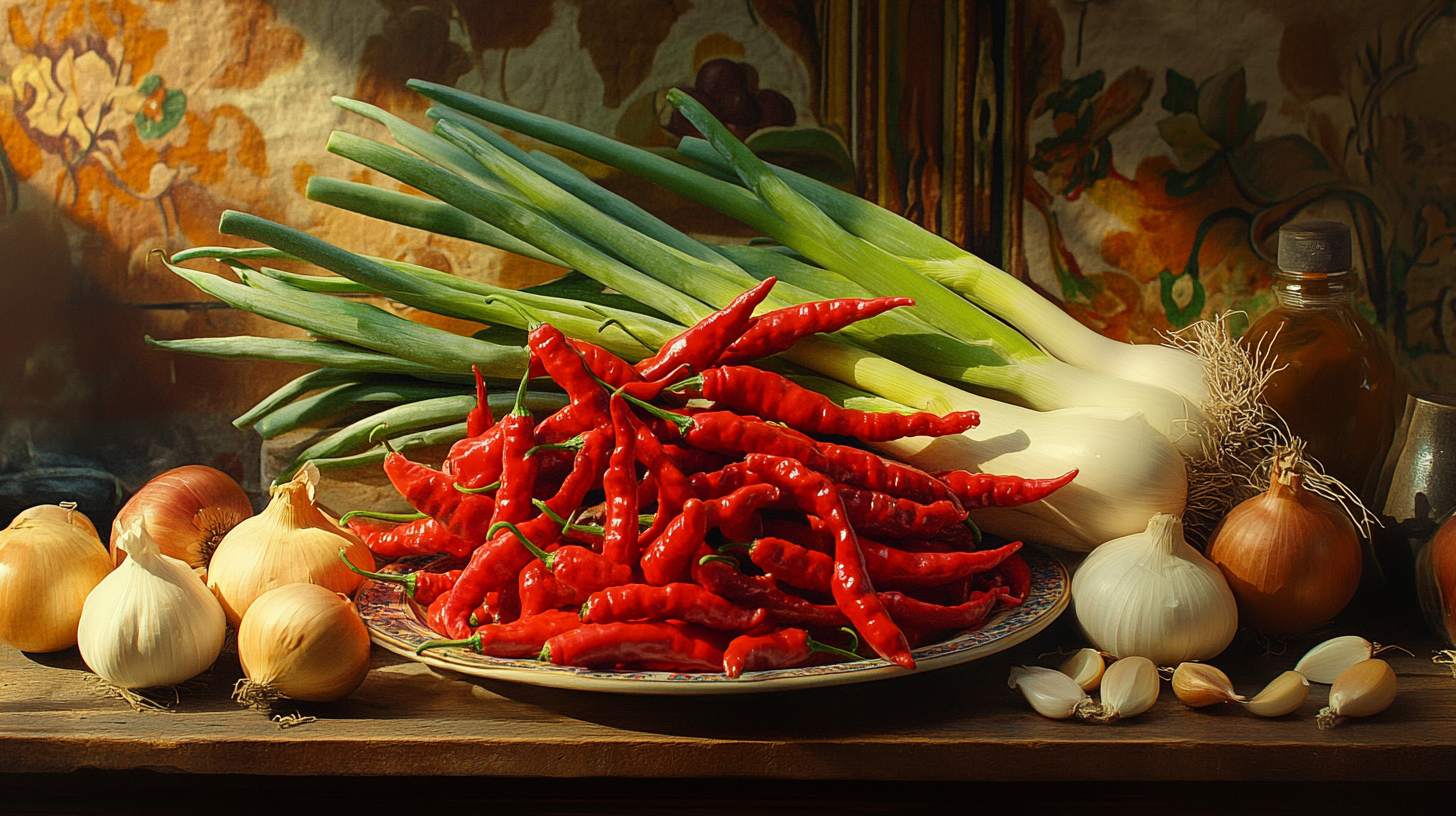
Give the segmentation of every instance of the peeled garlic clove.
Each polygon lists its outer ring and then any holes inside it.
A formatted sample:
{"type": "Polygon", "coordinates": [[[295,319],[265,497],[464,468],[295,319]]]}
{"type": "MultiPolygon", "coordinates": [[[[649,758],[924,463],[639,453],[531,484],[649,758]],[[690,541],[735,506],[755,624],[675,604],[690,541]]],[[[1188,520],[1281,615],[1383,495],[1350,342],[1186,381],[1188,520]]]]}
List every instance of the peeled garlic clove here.
{"type": "Polygon", "coordinates": [[[1367,659],[1348,668],[1337,677],[1331,687],[1328,707],[1322,710],[1315,720],[1321,729],[1331,728],[1347,717],[1362,717],[1376,714],[1386,709],[1394,700],[1397,688],[1396,676],[1391,668],[1385,661],[1378,659],[1367,659]]]}
{"type": "Polygon", "coordinates": [[[1156,666],[1147,658],[1135,656],[1118,660],[1108,667],[1102,679],[1102,697],[1101,701],[1103,721],[1110,722],[1117,719],[1135,716],[1148,710],[1156,702],[1159,692],[1159,680],[1156,666]]]}
{"type": "Polygon", "coordinates": [[[1023,666],[1011,668],[1008,686],[1014,689],[1019,689],[1027,700],[1037,712],[1048,718],[1063,719],[1071,717],[1084,701],[1090,704],[1090,698],[1076,682],[1062,672],[1048,668],[1023,666]]]}
{"type": "Polygon", "coordinates": [[[1264,717],[1278,717],[1291,713],[1299,708],[1307,698],[1309,691],[1309,680],[1297,671],[1286,671],[1280,675],[1253,698],[1244,703],[1247,710],[1256,715],[1264,717]]]}
{"type": "Polygon", "coordinates": [[[1220,670],[1207,664],[1184,662],[1176,668],[1171,683],[1176,696],[1186,704],[1192,707],[1201,707],[1220,703],[1244,701],[1244,697],[1236,694],[1228,677],[1220,670]]]}
{"type": "Polygon", "coordinates": [[[1106,664],[1102,655],[1098,650],[1090,648],[1084,648],[1077,651],[1060,666],[1058,670],[1073,679],[1079,687],[1086,691],[1091,691],[1097,688],[1102,680],[1106,664]]]}
{"type": "Polygon", "coordinates": [[[1351,635],[1333,638],[1318,645],[1305,654],[1296,665],[1294,671],[1298,672],[1311,682],[1326,684],[1331,684],[1343,672],[1357,663],[1372,658],[1374,645],[1363,638],[1351,635]]]}

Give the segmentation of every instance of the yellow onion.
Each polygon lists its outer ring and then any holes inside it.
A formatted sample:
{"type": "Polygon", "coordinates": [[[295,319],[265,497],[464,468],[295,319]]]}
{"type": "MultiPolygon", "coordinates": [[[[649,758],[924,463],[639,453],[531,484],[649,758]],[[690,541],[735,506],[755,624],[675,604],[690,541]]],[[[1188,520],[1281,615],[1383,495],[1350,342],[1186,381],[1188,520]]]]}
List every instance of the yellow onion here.
{"type": "Polygon", "coordinates": [[[61,521],[74,527],[90,538],[96,538],[99,542],[100,538],[94,525],[87,516],[77,510],[75,502],[63,502],[58,505],[36,505],[21,512],[12,522],[28,519],[39,519],[61,521]]]}
{"type": "Polygon", "coordinates": [[[236,688],[234,696],[244,701],[256,701],[278,696],[309,702],[329,702],[350,694],[361,684],[370,666],[370,639],[367,630],[348,597],[313,584],[290,584],[262,594],[249,608],[238,631],[238,652],[247,681],[236,688]]]}
{"type": "Polygon", "coordinates": [[[55,652],[77,645],[78,625],[87,595],[113,569],[105,547],[93,532],[88,535],[79,524],[51,518],[48,509],[36,513],[32,507],[0,532],[0,640],[25,652],[55,652]]]}
{"type": "Polygon", "coordinates": [[[236,481],[221,471],[203,465],[188,465],[167,471],[148,482],[124,506],[112,524],[110,540],[113,560],[118,565],[127,557],[125,551],[116,546],[120,536],[141,518],[163,554],[182,561],[204,577],[214,552],[224,536],[239,523],[253,515],[251,502],[236,481]]]}
{"type": "Polygon", "coordinates": [[[1346,606],[1355,593],[1361,577],[1362,550],[1356,528],[1336,504],[1309,491],[1304,484],[1302,455],[1297,447],[1276,455],[1268,491],[1235,507],[1215,529],[1207,549],[1208,558],[1221,569],[1237,602],[1240,621],[1269,634],[1295,634],[1307,632],[1329,620],[1346,606]]]}
{"type": "Polygon", "coordinates": [[[346,559],[365,572],[375,570],[374,556],[363,542],[347,530],[341,528],[315,505],[315,489],[319,470],[307,465],[289,482],[272,488],[272,499],[263,512],[238,524],[218,545],[208,571],[208,585],[219,598],[230,624],[236,628],[251,604],[264,593],[287,584],[310,583],[351,596],[364,579],[349,568],[338,556],[341,549],[346,551],[346,559]]]}

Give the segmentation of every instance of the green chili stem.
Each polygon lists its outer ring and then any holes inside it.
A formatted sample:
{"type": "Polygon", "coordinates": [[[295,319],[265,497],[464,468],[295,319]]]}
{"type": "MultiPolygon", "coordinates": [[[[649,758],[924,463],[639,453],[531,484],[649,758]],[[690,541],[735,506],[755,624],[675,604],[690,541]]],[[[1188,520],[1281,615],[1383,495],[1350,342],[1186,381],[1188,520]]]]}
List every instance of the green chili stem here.
{"type": "Polygon", "coordinates": [[[481,633],[477,633],[468,638],[459,640],[439,639],[426,641],[416,648],[414,653],[418,655],[429,649],[448,647],[469,647],[478,652],[483,651],[481,633]]]}
{"type": "Polygon", "coordinates": [[[340,548],[339,556],[351,571],[364,577],[386,582],[398,583],[403,585],[406,596],[413,600],[415,596],[418,582],[417,573],[409,573],[404,575],[375,572],[363,570],[352,563],[347,557],[345,548],[340,548]]]}
{"type": "Polygon", "coordinates": [[[499,488],[502,483],[498,480],[490,484],[475,488],[466,488],[457,483],[454,484],[454,488],[458,491],[464,494],[476,495],[486,493],[499,488]]]}
{"type": "Polygon", "coordinates": [[[554,565],[555,557],[553,553],[548,553],[538,547],[527,538],[512,521],[500,521],[492,524],[487,533],[487,539],[492,538],[499,529],[504,528],[509,529],[519,542],[523,546],[537,558],[544,563],[549,572],[554,565]]]}
{"type": "Polygon", "coordinates": [[[368,518],[386,521],[406,523],[428,517],[423,513],[391,513],[379,511],[360,510],[346,512],[339,520],[341,526],[351,519],[357,517],[368,518]]]}

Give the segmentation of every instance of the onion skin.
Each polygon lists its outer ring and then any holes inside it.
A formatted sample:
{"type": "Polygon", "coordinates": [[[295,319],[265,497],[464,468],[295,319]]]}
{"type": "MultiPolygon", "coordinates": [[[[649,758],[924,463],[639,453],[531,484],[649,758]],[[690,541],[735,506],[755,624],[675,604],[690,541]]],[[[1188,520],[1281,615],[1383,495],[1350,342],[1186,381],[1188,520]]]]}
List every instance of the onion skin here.
{"type": "Polygon", "coordinates": [[[216,548],[226,534],[238,524],[253,515],[252,503],[237,482],[221,471],[203,465],[187,465],[164,472],[147,483],[127,502],[113,522],[110,539],[113,562],[118,566],[126,557],[126,553],[115,545],[121,534],[141,517],[164,554],[182,561],[195,569],[206,570],[216,548]]]}
{"type": "Polygon", "coordinates": [[[370,669],[370,636],[349,598],[314,584],[288,584],[263,594],[251,605],[238,630],[238,649],[241,665],[249,680],[298,701],[328,702],[342,698],[357,689],[370,669]]]}
{"type": "Polygon", "coordinates": [[[1237,601],[1241,622],[1273,636],[1306,633],[1331,619],[1345,607],[1354,596],[1361,577],[1362,551],[1356,528],[1337,505],[1303,488],[1296,455],[1291,463],[1276,462],[1269,491],[1237,505],[1214,530],[1206,556],[1221,569],[1237,601]]]}
{"type": "Polygon", "coordinates": [[[59,521],[70,525],[91,537],[100,541],[99,534],[93,524],[88,517],[72,506],[66,506],[45,504],[31,507],[23,511],[12,520],[12,524],[22,519],[41,519],[59,521]]]}
{"type": "Polygon", "coordinates": [[[113,569],[101,540],[70,523],[47,518],[18,518],[0,534],[0,640],[23,652],[53,652],[77,645],[78,626],[86,597],[113,569]]]}
{"type": "Polygon", "coordinates": [[[1456,645],[1456,515],[1445,521],[1421,551],[1416,563],[1416,585],[1421,608],[1431,630],[1449,647],[1456,645]]]}

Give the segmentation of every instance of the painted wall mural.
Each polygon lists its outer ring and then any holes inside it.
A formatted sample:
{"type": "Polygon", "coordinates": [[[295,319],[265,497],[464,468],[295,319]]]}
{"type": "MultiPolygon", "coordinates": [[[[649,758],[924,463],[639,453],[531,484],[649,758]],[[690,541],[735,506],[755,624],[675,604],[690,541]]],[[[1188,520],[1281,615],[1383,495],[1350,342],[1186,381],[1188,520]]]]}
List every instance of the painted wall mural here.
{"type": "Polygon", "coordinates": [[[1358,242],[1362,314],[1385,329],[1393,351],[1416,389],[1456,388],[1456,264],[1452,223],[1456,210],[1456,102],[1448,90],[1456,76],[1456,10],[1451,2],[1251,2],[1224,0],[1189,5],[1173,15],[1165,4],[1144,0],[1039,0],[1019,5],[1025,122],[1019,240],[1013,250],[1024,273],[1085,322],[1112,336],[1144,342],[1223,310],[1242,310],[1255,319],[1274,305],[1269,286],[1278,227],[1295,218],[1322,217],[1348,222],[1358,242]]]}

